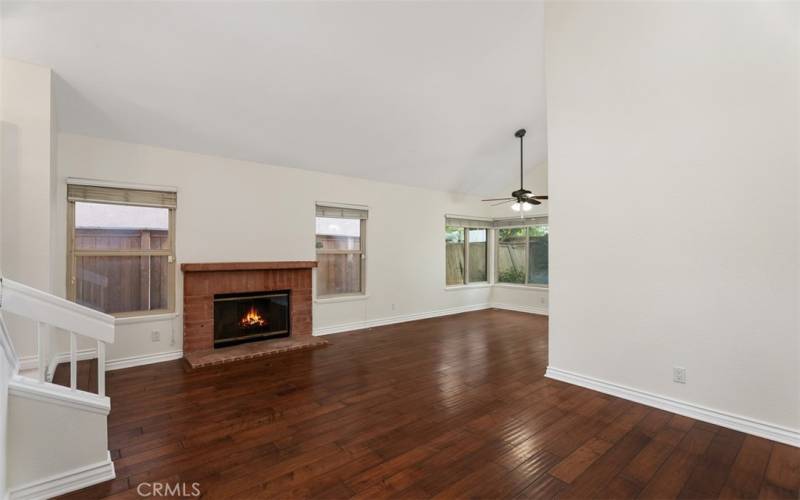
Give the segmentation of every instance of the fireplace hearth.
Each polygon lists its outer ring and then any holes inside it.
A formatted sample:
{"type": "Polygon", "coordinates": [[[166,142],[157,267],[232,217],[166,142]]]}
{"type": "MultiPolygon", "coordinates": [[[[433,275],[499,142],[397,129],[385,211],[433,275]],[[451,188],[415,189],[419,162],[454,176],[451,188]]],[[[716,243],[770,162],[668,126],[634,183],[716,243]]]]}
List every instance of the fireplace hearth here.
{"type": "Polygon", "coordinates": [[[218,294],[214,296],[214,348],[227,347],[244,343],[290,336],[290,294],[289,290],[279,291],[218,294]]]}

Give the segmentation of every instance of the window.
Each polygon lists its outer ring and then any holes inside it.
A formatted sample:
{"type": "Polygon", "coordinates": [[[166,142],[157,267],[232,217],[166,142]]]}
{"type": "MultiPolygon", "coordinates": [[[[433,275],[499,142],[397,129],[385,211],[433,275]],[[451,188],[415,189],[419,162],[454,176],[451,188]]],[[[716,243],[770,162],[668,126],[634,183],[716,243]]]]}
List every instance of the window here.
{"type": "Polygon", "coordinates": [[[360,209],[346,209],[334,207],[327,207],[318,205],[316,221],[316,248],[318,265],[316,277],[317,297],[330,297],[340,295],[364,294],[365,288],[365,236],[367,211],[360,209]]]}
{"type": "Polygon", "coordinates": [[[449,218],[446,218],[445,235],[446,265],[446,286],[454,286],[488,281],[487,268],[487,258],[488,252],[487,239],[488,229],[484,227],[472,227],[478,225],[487,225],[486,221],[449,218]]]}
{"type": "Polygon", "coordinates": [[[496,264],[498,283],[504,283],[536,285],[548,285],[549,281],[548,262],[548,223],[537,223],[532,226],[497,228],[496,264]]]}
{"type": "Polygon", "coordinates": [[[174,256],[174,212],[176,205],[176,193],[77,185],[68,185],[68,298],[78,303],[106,313],[122,316],[174,312],[175,261],[174,256]]]}
{"type": "Polygon", "coordinates": [[[483,228],[470,228],[467,232],[467,236],[468,248],[467,252],[469,264],[468,266],[469,274],[469,282],[487,282],[487,229],[483,228]]]}
{"type": "Polygon", "coordinates": [[[446,243],[446,285],[457,285],[465,283],[465,233],[464,228],[450,226],[446,226],[446,233],[445,237],[446,243]]]}

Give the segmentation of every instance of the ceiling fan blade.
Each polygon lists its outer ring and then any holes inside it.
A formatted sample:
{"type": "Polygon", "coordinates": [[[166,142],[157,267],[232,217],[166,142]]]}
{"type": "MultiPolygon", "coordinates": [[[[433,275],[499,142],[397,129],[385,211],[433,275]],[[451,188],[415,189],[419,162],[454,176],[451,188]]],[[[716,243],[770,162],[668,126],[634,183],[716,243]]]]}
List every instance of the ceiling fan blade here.
{"type": "Polygon", "coordinates": [[[534,198],[530,198],[525,202],[535,205],[540,205],[541,203],[541,202],[534,198]]]}
{"type": "Polygon", "coordinates": [[[535,195],[531,192],[527,192],[522,195],[529,199],[547,200],[549,196],[545,195],[535,195]]]}
{"type": "Polygon", "coordinates": [[[486,202],[489,201],[509,201],[515,199],[513,198],[496,198],[492,199],[483,199],[482,201],[486,202]]]}
{"type": "Polygon", "coordinates": [[[490,206],[497,206],[505,204],[514,199],[508,199],[503,201],[502,201],[499,203],[495,203],[490,206]]]}

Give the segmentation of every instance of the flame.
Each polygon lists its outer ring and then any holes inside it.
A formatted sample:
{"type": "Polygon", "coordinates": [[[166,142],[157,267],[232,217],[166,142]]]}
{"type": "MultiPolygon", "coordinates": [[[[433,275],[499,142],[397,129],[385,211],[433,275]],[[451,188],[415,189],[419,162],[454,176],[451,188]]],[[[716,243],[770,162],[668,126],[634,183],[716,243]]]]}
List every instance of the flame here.
{"type": "Polygon", "coordinates": [[[247,328],[258,326],[263,326],[266,322],[259,313],[255,306],[251,306],[251,307],[243,317],[239,321],[240,326],[247,328]]]}

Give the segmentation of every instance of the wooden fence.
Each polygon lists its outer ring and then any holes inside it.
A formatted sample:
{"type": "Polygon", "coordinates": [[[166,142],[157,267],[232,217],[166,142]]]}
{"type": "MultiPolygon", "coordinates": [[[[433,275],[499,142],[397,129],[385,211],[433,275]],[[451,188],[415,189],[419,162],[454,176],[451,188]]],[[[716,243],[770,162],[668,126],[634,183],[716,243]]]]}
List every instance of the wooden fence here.
{"type": "MultiPolygon", "coordinates": [[[[446,285],[453,285],[464,284],[464,274],[465,270],[464,253],[464,243],[456,243],[446,242],[446,285]]],[[[470,257],[470,282],[487,281],[486,242],[470,243],[469,259],[470,257]]]]}
{"type": "MultiPolygon", "coordinates": [[[[163,309],[168,308],[168,264],[166,256],[143,256],[81,255],[76,257],[75,267],[76,289],[76,302],[94,309],[109,313],[163,309]]],[[[165,249],[169,247],[168,230],[138,230],[75,228],[75,250],[106,252],[116,250],[165,249]]]]}

